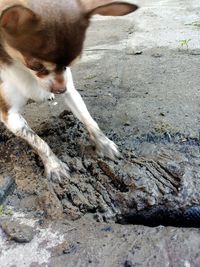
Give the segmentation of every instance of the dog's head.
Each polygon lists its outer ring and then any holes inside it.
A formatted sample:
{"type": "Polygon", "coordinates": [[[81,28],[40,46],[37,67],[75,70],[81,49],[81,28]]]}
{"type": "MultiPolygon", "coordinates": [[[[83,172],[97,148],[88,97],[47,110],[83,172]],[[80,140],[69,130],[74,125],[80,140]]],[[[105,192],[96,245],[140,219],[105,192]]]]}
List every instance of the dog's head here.
{"type": "Polygon", "coordinates": [[[29,5],[16,5],[10,6],[3,11],[0,18],[0,22],[1,38],[4,43],[4,48],[11,60],[20,61],[27,67],[36,78],[40,84],[48,90],[57,93],[61,93],[65,91],[65,83],[64,74],[65,68],[71,64],[76,58],[80,56],[83,46],[86,30],[89,25],[90,19],[95,14],[110,16],[120,16],[128,14],[136,10],[137,6],[123,1],[101,0],[62,0],[58,1],[46,0],[35,0],[29,1],[29,5]]]}

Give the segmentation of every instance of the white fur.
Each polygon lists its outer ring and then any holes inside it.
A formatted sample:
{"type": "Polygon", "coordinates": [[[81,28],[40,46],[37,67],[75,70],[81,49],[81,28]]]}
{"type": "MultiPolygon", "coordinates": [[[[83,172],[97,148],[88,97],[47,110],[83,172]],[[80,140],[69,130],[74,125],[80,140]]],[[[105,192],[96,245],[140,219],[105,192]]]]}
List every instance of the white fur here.
{"type": "Polygon", "coordinates": [[[67,68],[66,75],[67,86],[67,90],[65,94],[65,101],[68,106],[76,117],[85,125],[90,135],[91,140],[95,143],[97,150],[98,154],[104,157],[105,156],[114,160],[116,156],[120,156],[116,145],[103,134],[98,125],[91,116],[87,109],[87,108],[82,98],[76,89],[75,89],[71,72],[70,68],[67,68]]]}
{"type": "Polygon", "coordinates": [[[6,87],[5,93],[11,106],[17,106],[19,99],[19,108],[21,105],[21,101],[24,102],[19,98],[23,98],[25,100],[31,99],[37,102],[43,101],[48,99],[50,92],[48,91],[50,86],[53,81],[53,75],[48,75],[48,77],[44,79],[40,79],[36,77],[33,73],[22,64],[17,62],[14,62],[11,66],[5,67],[1,70],[0,75],[1,78],[4,83],[4,87],[6,87]]]}
{"type": "Polygon", "coordinates": [[[23,117],[18,113],[16,113],[12,111],[10,111],[8,115],[8,119],[6,124],[9,129],[15,134],[18,135],[18,131],[22,131],[20,130],[23,129],[26,125],[27,124],[23,117]]]}
{"type": "MultiPolygon", "coordinates": [[[[16,62],[8,67],[1,69],[0,76],[3,82],[2,90],[6,101],[10,107],[7,120],[4,122],[8,129],[18,136],[27,141],[37,152],[43,161],[48,178],[55,180],[60,180],[63,178],[68,176],[68,167],[57,158],[46,143],[32,131],[25,120],[20,114],[20,113],[29,98],[35,101],[41,101],[54,98],[54,96],[48,91],[53,80],[53,74],[44,79],[40,79],[24,66],[20,63],[16,62]]],[[[105,156],[113,159],[118,155],[118,151],[116,145],[104,135],[89,113],[83,100],[77,90],[75,89],[70,68],[67,68],[65,75],[67,90],[64,94],[65,101],[68,106],[76,117],[84,124],[89,132],[91,138],[96,145],[98,153],[102,156],[105,156]]]]}
{"type": "Polygon", "coordinates": [[[67,68],[66,72],[66,76],[67,90],[65,94],[65,101],[67,105],[71,110],[76,117],[86,126],[89,131],[91,130],[89,129],[95,129],[99,130],[99,128],[97,124],[93,119],[88,111],[86,106],[82,98],[76,89],[75,89],[71,71],[70,68],[67,68]]]}

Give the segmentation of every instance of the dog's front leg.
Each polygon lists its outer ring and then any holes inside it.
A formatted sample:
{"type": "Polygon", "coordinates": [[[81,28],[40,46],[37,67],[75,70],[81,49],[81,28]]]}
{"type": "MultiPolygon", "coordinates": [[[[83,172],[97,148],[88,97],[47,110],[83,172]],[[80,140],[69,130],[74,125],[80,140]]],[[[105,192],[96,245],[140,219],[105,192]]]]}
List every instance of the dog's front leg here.
{"type": "Polygon", "coordinates": [[[67,90],[65,94],[65,99],[66,103],[76,117],[84,124],[88,131],[90,135],[91,140],[95,143],[97,151],[98,154],[103,157],[107,157],[111,159],[115,159],[115,157],[119,156],[119,153],[117,147],[114,142],[113,142],[106,137],[100,129],[98,125],[93,119],[88,111],[86,106],[81,96],[76,89],[75,89],[71,72],[70,68],[67,68],[66,72],[66,76],[67,90]]]}
{"type": "Polygon", "coordinates": [[[50,148],[47,143],[40,138],[28,125],[24,118],[18,113],[10,111],[8,111],[7,115],[2,117],[2,120],[9,130],[15,134],[16,136],[20,137],[26,141],[31,145],[41,158],[44,164],[46,174],[49,179],[55,182],[60,182],[62,178],[70,177],[69,176],[69,168],[62,162],[57,158],[50,148]]]}

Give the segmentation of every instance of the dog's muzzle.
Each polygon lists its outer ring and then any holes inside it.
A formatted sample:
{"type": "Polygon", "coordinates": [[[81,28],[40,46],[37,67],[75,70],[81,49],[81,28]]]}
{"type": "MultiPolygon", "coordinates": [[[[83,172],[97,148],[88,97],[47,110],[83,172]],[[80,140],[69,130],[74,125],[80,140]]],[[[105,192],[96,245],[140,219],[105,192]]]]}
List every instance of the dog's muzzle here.
{"type": "Polygon", "coordinates": [[[55,82],[51,85],[51,89],[50,89],[52,93],[57,94],[61,94],[65,92],[67,88],[66,89],[66,84],[64,83],[55,82]]]}

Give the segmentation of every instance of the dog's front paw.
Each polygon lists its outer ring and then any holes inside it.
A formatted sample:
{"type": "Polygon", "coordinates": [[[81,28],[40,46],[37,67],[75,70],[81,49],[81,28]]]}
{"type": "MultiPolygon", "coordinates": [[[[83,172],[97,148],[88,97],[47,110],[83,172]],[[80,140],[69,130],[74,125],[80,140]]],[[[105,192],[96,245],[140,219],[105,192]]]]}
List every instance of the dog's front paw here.
{"type": "Polygon", "coordinates": [[[38,97],[33,99],[37,102],[39,102],[42,103],[40,102],[53,101],[55,99],[55,95],[54,94],[43,90],[43,92],[41,89],[40,95],[36,96],[38,97]]]}
{"type": "Polygon", "coordinates": [[[49,180],[53,182],[59,183],[62,182],[63,179],[71,177],[70,176],[70,174],[68,166],[64,163],[58,159],[57,158],[50,161],[45,165],[46,175],[49,180]]]}
{"type": "Polygon", "coordinates": [[[96,147],[96,151],[99,156],[108,158],[112,160],[114,160],[120,156],[120,154],[118,150],[117,145],[103,134],[104,133],[99,130],[98,131],[94,133],[91,137],[91,138],[95,143],[96,147]]]}
{"type": "Polygon", "coordinates": [[[55,99],[55,95],[52,93],[50,93],[47,98],[48,101],[53,101],[55,99]]]}

